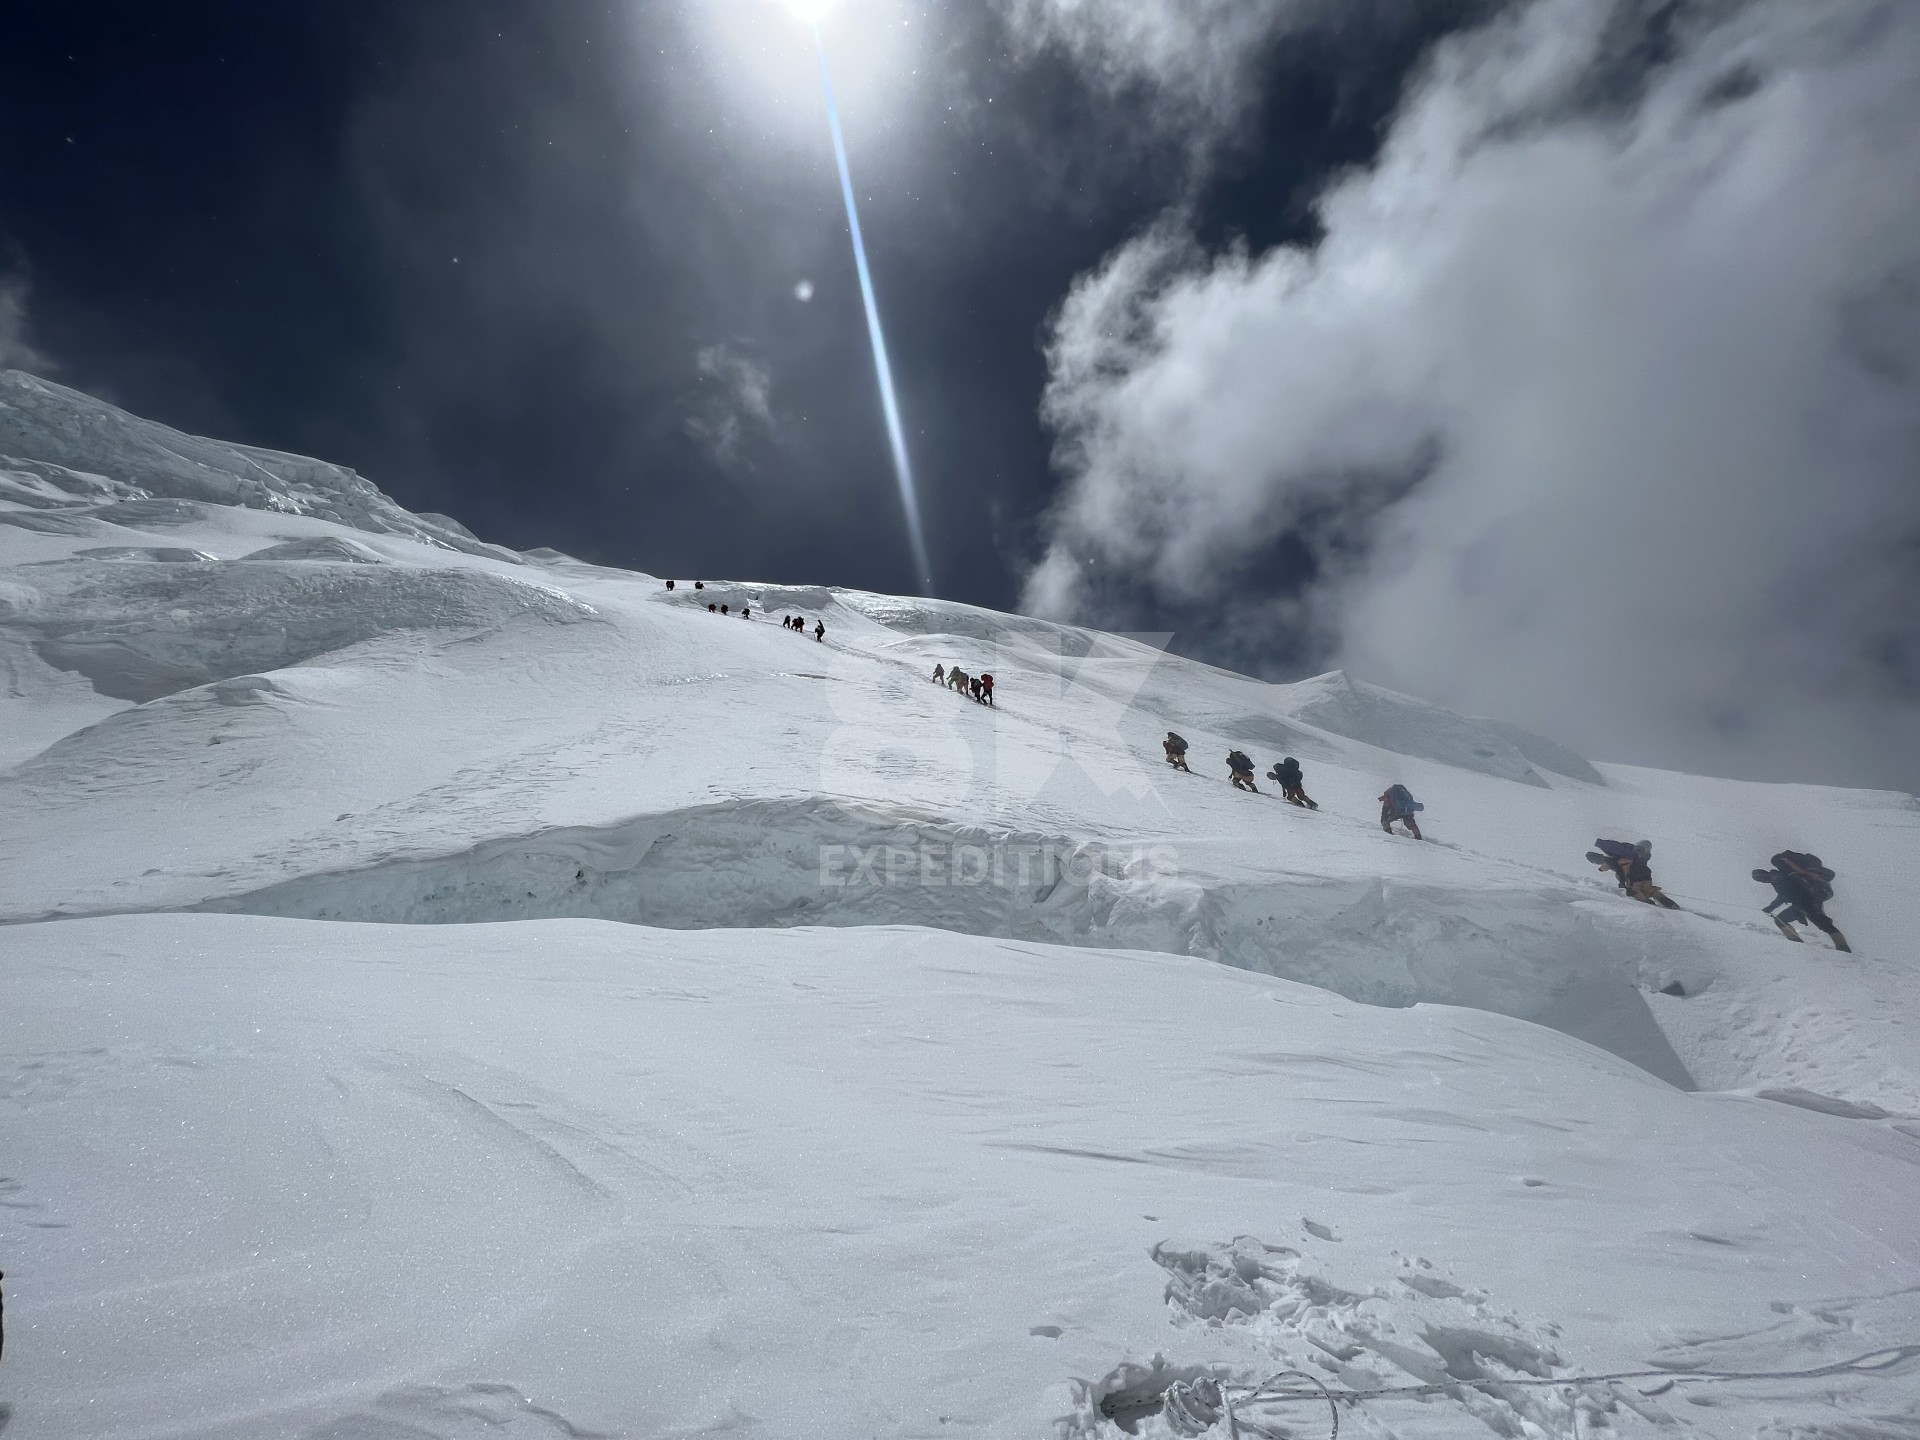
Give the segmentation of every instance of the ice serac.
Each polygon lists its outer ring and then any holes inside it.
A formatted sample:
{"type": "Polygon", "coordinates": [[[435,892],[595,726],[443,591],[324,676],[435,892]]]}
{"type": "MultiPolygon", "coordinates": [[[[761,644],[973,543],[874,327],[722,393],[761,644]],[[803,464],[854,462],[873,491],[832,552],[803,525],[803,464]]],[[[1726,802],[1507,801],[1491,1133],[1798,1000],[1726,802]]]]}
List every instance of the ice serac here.
{"type": "Polygon", "coordinates": [[[848,594],[846,603],[874,622],[906,634],[954,636],[996,645],[1022,641],[1036,644],[1070,658],[1082,658],[1093,650],[1097,632],[1034,617],[1015,615],[953,602],[927,606],[910,598],[867,594],[848,594]]]}
{"type": "Polygon", "coordinates": [[[455,521],[409,513],[353,470],[316,459],[189,435],[132,415],[98,399],[18,370],[0,371],[0,496],[33,508],[26,527],[47,530],[97,517],[123,524],[130,517],[123,503],[162,500],[210,503],[312,516],[362,531],[400,535],[468,553],[519,563],[515,552],[479,541],[455,521]],[[119,513],[100,513],[101,506],[113,506],[119,513]]]}
{"type": "Polygon", "coordinates": [[[44,663],[83,676],[104,696],[142,703],[216,680],[295,665],[363,643],[409,633],[463,633],[497,626],[522,617],[553,625],[592,619],[594,611],[558,590],[487,570],[388,566],[368,548],[337,537],[278,545],[239,560],[221,562],[192,551],[153,550],[37,566],[38,605],[10,619],[44,663]]]}
{"type": "Polygon", "coordinates": [[[1605,785],[1605,780],[1591,763],[1565,747],[1507,723],[1460,716],[1430,703],[1354,679],[1342,671],[1335,671],[1285,687],[1285,709],[1291,716],[1317,728],[1387,750],[1537,786],[1547,785],[1535,766],[1590,784],[1605,785]]]}

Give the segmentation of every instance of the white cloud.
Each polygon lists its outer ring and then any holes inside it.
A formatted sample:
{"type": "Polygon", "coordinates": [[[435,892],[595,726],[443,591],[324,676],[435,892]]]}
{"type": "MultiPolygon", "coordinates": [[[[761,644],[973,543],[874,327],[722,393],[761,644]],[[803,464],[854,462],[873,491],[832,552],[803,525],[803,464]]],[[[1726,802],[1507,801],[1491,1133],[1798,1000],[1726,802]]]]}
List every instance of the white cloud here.
{"type": "Polygon", "coordinates": [[[1313,0],[1001,0],[1002,11],[1017,42],[1028,52],[1055,45],[1074,57],[1089,76],[1114,90],[1142,84],[1156,92],[1174,112],[1205,128],[1229,123],[1249,100],[1252,78],[1264,45],[1275,35],[1316,7],[1313,0]]]}
{"type": "Polygon", "coordinates": [[[1537,0],[1491,27],[1447,43],[1394,122],[1379,163],[1324,195],[1317,248],[1204,257],[1173,226],[1138,239],[1077,285],[1055,320],[1046,410],[1068,481],[1026,601],[1056,615],[1089,605],[1088,573],[1126,576],[1164,606],[1236,605],[1250,559],[1303,518],[1353,544],[1325,546],[1310,603],[1340,660],[1388,684],[1553,731],[1600,754],[1806,777],[1900,777],[1913,786],[1920,719],[1920,144],[1920,9],[1902,0],[1766,0],[1681,11],[1676,53],[1652,72],[1607,75],[1622,7],[1591,0],[1537,0]]]}
{"type": "Polygon", "coordinates": [[[703,383],[700,394],[686,420],[686,430],[718,462],[728,467],[745,462],[745,448],[751,436],[770,434],[774,427],[771,372],[763,363],[731,345],[715,344],[702,348],[695,357],[696,370],[703,383]]]}
{"type": "Polygon", "coordinates": [[[45,374],[54,368],[51,359],[30,342],[27,312],[28,284],[22,276],[0,276],[0,369],[15,368],[45,374]]]}

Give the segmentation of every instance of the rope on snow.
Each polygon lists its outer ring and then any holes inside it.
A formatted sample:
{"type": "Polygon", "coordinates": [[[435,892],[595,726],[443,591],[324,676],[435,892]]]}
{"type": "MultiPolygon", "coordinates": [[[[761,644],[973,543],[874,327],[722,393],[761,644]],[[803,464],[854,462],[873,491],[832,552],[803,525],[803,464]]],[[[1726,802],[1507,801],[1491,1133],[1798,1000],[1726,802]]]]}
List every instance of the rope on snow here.
{"type": "Polygon", "coordinates": [[[1339,1440],[1339,1406],[1378,1399],[1445,1395],[1463,1388],[1558,1388],[1652,1379],[1668,1382],[1642,1394],[1657,1395],[1682,1382],[1721,1383],[1762,1380],[1798,1380],[1826,1378],[1850,1373],[1870,1375],[1883,1372],[1920,1355],[1920,1343],[1878,1349],[1834,1364],[1797,1370],[1743,1371],[1652,1369],[1544,1378],[1475,1378],[1423,1384],[1334,1391],[1311,1373],[1294,1368],[1278,1372],[1254,1387],[1225,1386],[1209,1376],[1174,1383],[1159,1395],[1164,1415],[1179,1435],[1202,1436],[1222,1419],[1227,1419],[1230,1437],[1247,1432],[1265,1436],[1273,1433],[1237,1414],[1235,1408],[1297,1403],[1327,1403],[1333,1421],[1329,1440],[1339,1440]],[[1313,1387],[1273,1388],[1293,1376],[1313,1387]]]}

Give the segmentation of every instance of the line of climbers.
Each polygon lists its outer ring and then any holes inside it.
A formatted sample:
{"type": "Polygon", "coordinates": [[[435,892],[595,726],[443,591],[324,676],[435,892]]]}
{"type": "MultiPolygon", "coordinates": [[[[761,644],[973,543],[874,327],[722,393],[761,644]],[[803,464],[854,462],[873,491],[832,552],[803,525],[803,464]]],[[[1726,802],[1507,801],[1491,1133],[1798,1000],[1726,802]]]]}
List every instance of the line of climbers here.
{"type": "MultiPolygon", "coordinates": [[[[1772,886],[1776,896],[1764,909],[1787,938],[1798,943],[1803,939],[1794,926],[1810,924],[1827,935],[1837,950],[1851,952],[1845,936],[1825,913],[1824,904],[1832,898],[1835,873],[1814,854],[1784,850],[1771,857],[1771,869],[1754,869],[1752,879],[1772,886]]],[[[1681,909],[1653,880],[1650,864],[1652,842],[1597,839],[1586,858],[1617,879],[1622,893],[1644,903],[1674,910],[1681,909]]],[[[1378,797],[1382,807],[1380,821],[1382,830],[1392,835],[1394,823],[1403,824],[1412,838],[1422,839],[1416,816],[1424,808],[1402,784],[1395,783],[1378,797]]],[[[1316,811],[1319,807],[1305,792],[1301,764],[1289,755],[1267,772],[1289,803],[1316,811]]],[[[1252,760],[1238,748],[1229,750],[1226,761],[1232,786],[1258,794],[1252,760]]],[[[1170,730],[1162,744],[1166,764],[1188,773],[1188,741],[1170,730]]]]}
{"type": "MultiPolygon", "coordinates": [[[[807,629],[802,615],[784,616],[781,622],[783,627],[802,633],[807,629]]],[[[707,602],[707,612],[730,616],[732,611],[729,603],[707,602]]],[[[817,642],[823,643],[825,631],[823,620],[816,620],[813,633],[817,642]]],[[[743,619],[751,619],[750,604],[742,602],[739,613],[743,619]]],[[[670,579],[665,582],[665,588],[670,591],[676,590],[676,582],[670,579]]],[[[695,581],[694,590],[704,590],[704,581],[695,581]]]]}
{"type": "Polygon", "coordinates": [[[984,705],[994,706],[994,678],[991,674],[969,675],[956,665],[950,669],[942,663],[936,663],[932,676],[932,682],[957,691],[984,705]]]}
{"type": "MultiPolygon", "coordinates": [[[[1380,796],[1382,829],[1391,835],[1393,823],[1403,823],[1413,838],[1422,839],[1415,815],[1424,808],[1402,784],[1394,784],[1380,796]]],[[[1266,772],[1266,777],[1278,785],[1285,800],[1294,806],[1318,811],[1319,805],[1304,791],[1304,776],[1298,759],[1287,755],[1266,772]]],[[[1226,758],[1231,784],[1238,789],[1259,793],[1254,777],[1255,762],[1238,748],[1230,749],[1226,758]]],[[[1166,764],[1185,772],[1192,773],[1187,763],[1188,742],[1176,732],[1168,731],[1162,745],[1166,764]]]]}
{"type": "MultiPolygon", "coordinates": [[[[1789,941],[1803,942],[1795,925],[1812,925],[1828,936],[1836,950],[1852,953],[1848,941],[1823,908],[1833,895],[1834,872],[1811,853],[1783,850],[1770,858],[1770,868],[1752,870],[1752,879],[1773,888],[1775,897],[1763,909],[1789,941]]],[[[1653,842],[1597,839],[1585,858],[1617,879],[1621,893],[1641,902],[1672,910],[1681,909],[1653,880],[1650,864],[1653,842]]],[[[1412,838],[1423,839],[1416,816],[1425,806],[1413,798],[1405,785],[1396,782],[1379,796],[1381,829],[1391,835],[1395,823],[1403,824],[1412,838]]],[[[994,705],[994,679],[991,674],[973,675],[937,662],[931,679],[983,704],[994,705]]],[[[1318,804],[1305,794],[1303,773],[1297,759],[1288,755],[1266,772],[1290,805],[1318,811],[1318,804]]],[[[1254,778],[1255,762],[1237,747],[1225,757],[1233,787],[1259,794],[1254,778]]],[[[1162,744],[1166,764],[1189,774],[1187,740],[1170,730],[1162,744]]],[[[784,628],[805,633],[804,617],[795,615],[782,618],[784,628]]],[[[728,604],[708,603],[708,612],[730,613],[728,604]]],[[[824,621],[815,621],[815,641],[824,641],[824,621]]],[[[740,615],[751,619],[749,606],[742,604],[740,615]]],[[[705,582],[695,581],[694,589],[703,591],[705,582]]],[[[668,580],[665,588],[673,591],[676,582],[668,580]]]]}
{"type": "MultiPolygon", "coordinates": [[[[1785,849],[1770,858],[1771,869],[1754,869],[1752,879],[1771,886],[1776,897],[1763,908],[1788,940],[1802,941],[1795,924],[1811,924],[1827,935],[1837,950],[1851,952],[1846,938],[1824,911],[1825,903],[1832,898],[1835,873],[1815,855],[1785,849]]],[[[1598,838],[1586,858],[1617,879],[1622,893],[1640,901],[1670,909],[1681,909],[1653,880],[1650,867],[1651,841],[1630,842],[1598,838]]]]}

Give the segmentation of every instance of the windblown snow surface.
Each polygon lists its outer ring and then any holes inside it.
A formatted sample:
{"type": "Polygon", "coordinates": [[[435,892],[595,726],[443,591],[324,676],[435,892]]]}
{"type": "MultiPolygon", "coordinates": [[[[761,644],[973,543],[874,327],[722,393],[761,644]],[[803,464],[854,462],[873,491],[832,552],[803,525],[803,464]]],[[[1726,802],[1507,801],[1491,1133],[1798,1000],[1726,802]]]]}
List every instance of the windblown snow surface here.
{"type": "MultiPolygon", "coordinates": [[[[1426,1386],[1340,1406],[1342,1436],[1920,1437],[1920,1174],[1920,1065],[1909,919],[1920,869],[1920,806],[1908,795],[1722,781],[1590,762],[1542,739],[1336,676],[1277,687],[1165,656],[1137,641],[929,600],[625,573],[484,545],[443,517],[415,517],[337,466],[178,435],[46,382],[0,377],[0,1253],[8,1300],[0,1424],[19,1437],[1063,1436],[1197,1434],[1157,1400],[1172,1382],[1303,1370],[1334,1392],[1426,1386]],[[1748,872],[1784,846],[1819,852],[1841,876],[1832,909],[1857,953],[1783,940],[1748,872]],[[1623,900],[1581,858],[1598,836],[1653,839],[1656,872],[1683,914],[1623,900]],[[1317,814],[1226,786],[1228,746],[1302,759],[1317,814]],[[1398,780],[1424,801],[1425,842],[1380,833],[1374,796],[1398,780]],[[997,710],[928,683],[937,660],[997,676],[997,710]],[[1193,742],[1192,776],[1158,764],[1166,728],[1193,742]],[[778,625],[787,612],[826,622],[824,643],[778,625]]],[[[1326,1402],[1241,1406],[1238,1434],[1327,1435],[1326,1402]]]]}

